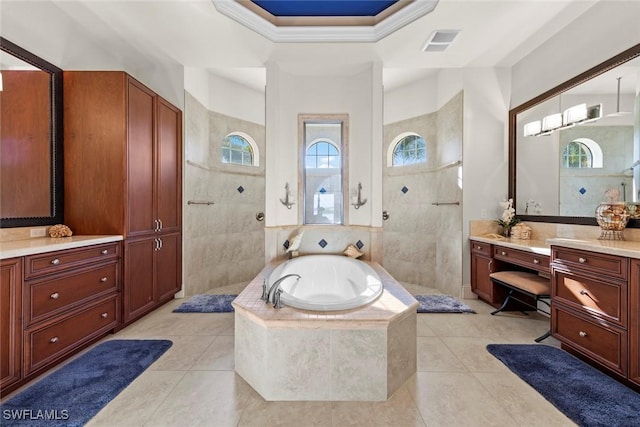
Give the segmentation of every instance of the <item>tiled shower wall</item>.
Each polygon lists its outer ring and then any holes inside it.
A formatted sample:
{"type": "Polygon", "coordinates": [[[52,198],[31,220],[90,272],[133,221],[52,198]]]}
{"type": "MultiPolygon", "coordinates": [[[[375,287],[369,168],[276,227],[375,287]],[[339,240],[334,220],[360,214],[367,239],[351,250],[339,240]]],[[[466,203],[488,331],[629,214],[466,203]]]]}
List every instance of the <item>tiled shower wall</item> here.
{"type": "Polygon", "coordinates": [[[185,94],[185,138],[186,154],[184,200],[185,206],[184,225],[184,244],[185,292],[187,296],[205,292],[210,289],[251,280],[264,268],[264,222],[256,221],[256,213],[264,212],[265,194],[265,130],[264,126],[210,111],[187,92],[185,94]],[[225,136],[236,131],[245,133],[255,139],[259,152],[259,166],[244,166],[221,163],[221,144],[225,136]],[[188,201],[205,202],[215,202],[211,205],[201,204],[188,204],[188,201]]]}
{"type": "Polygon", "coordinates": [[[384,221],[383,244],[383,265],[396,280],[438,289],[444,293],[456,296],[462,296],[462,205],[449,204],[437,206],[433,203],[450,203],[461,202],[462,192],[460,179],[462,165],[455,164],[462,159],[463,96],[460,92],[437,112],[385,125],[384,131],[384,154],[385,162],[383,181],[383,209],[389,213],[389,219],[384,221]],[[393,168],[386,164],[387,152],[394,138],[405,131],[419,133],[427,143],[427,163],[404,166],[393,168]]]}

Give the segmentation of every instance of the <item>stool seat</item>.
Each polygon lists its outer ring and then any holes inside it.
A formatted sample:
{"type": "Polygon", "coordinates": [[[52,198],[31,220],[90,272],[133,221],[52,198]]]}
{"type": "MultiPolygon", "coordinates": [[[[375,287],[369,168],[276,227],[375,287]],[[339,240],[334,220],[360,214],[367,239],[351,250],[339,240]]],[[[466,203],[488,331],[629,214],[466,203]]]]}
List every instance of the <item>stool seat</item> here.
{"type": "Polygon", "coordinates": [[[549,296],[551,291],[551,286],[549,280],[541,277],[536,274],[522,271],[502,271],[489,274],[490,278],[523,290],[535,296],[549,296]]]}

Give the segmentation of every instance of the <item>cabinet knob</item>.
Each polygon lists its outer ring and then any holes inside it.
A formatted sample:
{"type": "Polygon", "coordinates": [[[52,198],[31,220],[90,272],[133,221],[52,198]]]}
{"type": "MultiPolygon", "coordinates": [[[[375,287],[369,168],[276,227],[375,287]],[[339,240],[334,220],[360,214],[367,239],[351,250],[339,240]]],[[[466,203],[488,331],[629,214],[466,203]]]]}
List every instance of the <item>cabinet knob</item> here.
{"type": "Polygon", "coordinates": [[[579,294],[582,295],[588,295],[588,292],[586,290],[582,289],[583,290],[580,290],[579,294]]]}
{"type": "Polygon", "coordinates": [[[533,262],[534,264],[538,264],[541,262],[537,259],[534,259],[533,262]]]}
{"type": "Polygon", "coordinates": [[[579,334],[579,336],[584,338],[585,337],[587,336],[587,333],[583,331],[580,331],[579,334]]]}
{"type": "Polygon", "coordinates": [[[478,251],[479,250],[482,250],[482,247],[481,246],[477,246],[478,251]]]}
{"type": "Polygon", "coordinates": [[[58,341],[58,337],[56,336],[55,336],[50,339],[50,343],[56,343],[58,341]]]}
{"type": "Polygon", "coordinates": [[[502,251],[501,254],[502,256],[506,256],[508,254],[504,251],[502,251]]]}
{"type": "Polygon", "coordinates": [[[101,314],[101,318],[106,319],[108,317],[108,313],[105,312],[101,314]]]}
{"type": "Polygon", "coordinates": [[[54,300],[55,300],[59,298],[59,293],[57,292],[55,292],[50,295],[50,298],[54,300]]]}
{"type": "Polygon", "coordinates": [[[578,260],[579,263],[585,263],[588,261],[584,258],[580,257],[578,260]]]}
{"type": "Polygon", "coordinates": [[[108,254],[108,250],[106,249],[102,250],[101,253],[102,255],[106,255],[108,254]]]}
{"type": "Polygon", "coordinates": [[[53,265],[58,265],[60,264],[60,260],[57,258],[56,258],[52,260],[51,263],[53,265]]]}
{"type": "Polygon", "coordinates": [[[108,278],[107,280],[107,277],[102,277],[100,280],[100,282],[105,283],[103,282],[107,282],[108,278]]]}

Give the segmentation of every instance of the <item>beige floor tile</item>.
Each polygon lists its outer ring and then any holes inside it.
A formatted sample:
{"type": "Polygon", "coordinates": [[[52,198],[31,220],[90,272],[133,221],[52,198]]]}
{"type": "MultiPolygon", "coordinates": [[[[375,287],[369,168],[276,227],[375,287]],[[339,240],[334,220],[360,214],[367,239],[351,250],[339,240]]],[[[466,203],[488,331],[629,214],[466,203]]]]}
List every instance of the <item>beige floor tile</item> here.
{"type": "Polygon", "coordinates": [[[555,427],[574,426],[575,424],[536,391],[510,371],[498,374],[482,372],[474,373],[475,377],[483,384],[486,389],[512,417],[518,425],[530,427],[555,427]]]}
{"type": "Polygon", "coordinates": [[[185,375],[185,371],[160,371],[146,370],[106,406],[88,423],[86,427],[108,427],[143,426],[173,389],[185,375]]]}
{"type": "Polygon", "coordinates": [[[457,359],[453,352],[447,347],[439,337],[417,337],[417,371],[444,372],[463,372],[467,370],[463,363],[457,359]]]}
{"type": "Polygon", "coordinates": [[[455,427],[465,427],[514,426],[518,425],[510,415],[471,373],[453,372],[418,372],[410,381],[409,389],[423,418],[428,426],[455,427]]]}
{"type": "Polygon", "coordinates": [[[250,395],[253,391],[244,381],[232,372],[226,371],[191,371],[187,373],[171,392],[145,425],[150,427],[177,426],[202,427],[232,427],[238,424],[242,410],[249,403],[250,395]]]}
{"type": "Polygon", "coordinates": [[[331,402],[270,402],[262,400],[260,401],[255,401],[249,405],[242,412],[238,427],[265,427],[269,426],[296,427],[304,426],[315,427],[332,427],[331,410],[331,402]]]}
{"type": "Polygon", "coordinates": [[[215,338],[213,341],[191,368],[191,370],[234,370],[234,336],[222,335],[215,338]]]}
{"type": "MultiPolygon", "coordinates": [[[[434,330],[429,327],[427,319],[426,319],[422,313],[420,313],[417,317],[417,336],[422,336],[433,337],[437,336],[434,330]]],[[[428,314],[425,315],[428,316],[428,314]]]]}
{"type": "Polygon", "coordinates": [[[467,369],[471,372],[504,372],[506,368],[502,362],[501,362],[486,350],[486,345],[498,342],[495,339],[483,337],[441,337],[442,340],[446,346],[467,369]]]}
{"type": "Polygon", "coordinates": [[[216,337],[200,336],[170,336],[166,339],[170,339],[173,343],[172,347],[148,369],[155,370],[173,370],[177,371],[184,370],[189,370],[203,354],[216,337]]]}
{"type": "Polygon", "coordinates": [[[407,387],[401,387],[390,399],[384,402],[332,402],[332,414],[333,426],[349,426],[386,427],[390,426],[399,427],[423,427],[427,425],[419,412],[407,387]]]}

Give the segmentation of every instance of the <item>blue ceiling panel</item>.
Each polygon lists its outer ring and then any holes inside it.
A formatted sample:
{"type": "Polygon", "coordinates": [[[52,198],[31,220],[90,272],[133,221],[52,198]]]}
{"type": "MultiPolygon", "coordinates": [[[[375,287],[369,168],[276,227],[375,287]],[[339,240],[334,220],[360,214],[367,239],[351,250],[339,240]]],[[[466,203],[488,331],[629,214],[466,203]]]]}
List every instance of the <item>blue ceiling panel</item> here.
{"type": "Polygon", "coordinates": [[[375,16],[386,9],[398,2],[400,0],[253,0],[254,3],[274,16],[281,17],[290,17],[311,16],[315,17],[334,16],[345,16],[362,17],[375,16]]]}

